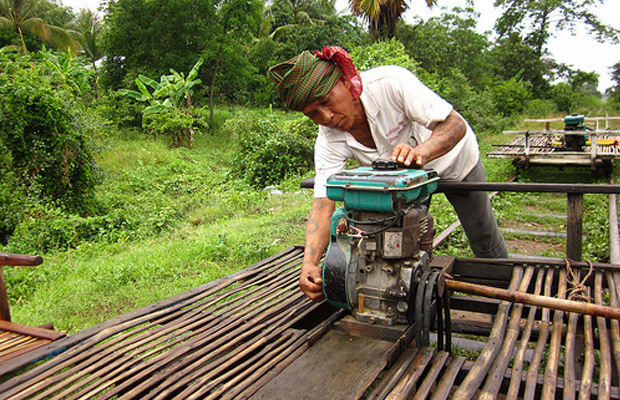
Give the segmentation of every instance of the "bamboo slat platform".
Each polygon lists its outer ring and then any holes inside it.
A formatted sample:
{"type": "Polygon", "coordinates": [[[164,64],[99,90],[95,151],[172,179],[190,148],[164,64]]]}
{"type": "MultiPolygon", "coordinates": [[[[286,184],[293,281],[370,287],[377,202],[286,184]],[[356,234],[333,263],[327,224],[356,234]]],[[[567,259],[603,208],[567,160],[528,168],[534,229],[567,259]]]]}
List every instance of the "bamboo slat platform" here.
{"type": "MultiPolygon", "coordinates": [[[[346,313],[326,305],[309,302],[298,290],[297,282],[304,247],[291,247],[240,272],[116,318],[51,343],[39,349],[0,365],[0,372],[6,379],[0,386],[0,399],[357,399],[434,399],[559,398],[618,398],[618,373],[615,367],[620,361],[620,329],[617,320],[470,296],[452,294],[453,331],[485,336],[487,342],[474,361],[432,348],[415,348],[408,327],[380,328],[370,336],[348,326],[346,313]],[[39,365],[25,369],[37,360],[39,365]]],[[[571,263],[550,259],[504,260],[456,259],[439,256],[435,258],[450,271],[455,280],[548,296],[578,300],[588,288],[593,303],[617,306],[620,296],[620,267],[605,264],[571,263]]]]}

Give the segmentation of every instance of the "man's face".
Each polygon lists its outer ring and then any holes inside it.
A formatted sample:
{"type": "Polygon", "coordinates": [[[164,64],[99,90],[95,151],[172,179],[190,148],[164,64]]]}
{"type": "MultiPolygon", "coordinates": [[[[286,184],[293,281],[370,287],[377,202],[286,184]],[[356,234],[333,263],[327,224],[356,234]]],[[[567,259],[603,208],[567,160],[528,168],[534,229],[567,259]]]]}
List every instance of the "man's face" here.
{"type": "Polygon", "coordinates": [[[344,131],[349,131],[353,125],[354,121],[354,97],[350,90],[351,84],[349,80],[342,76],[327,95],[316,100],[306,105],[301,111],[314,122],[318,124],[344,131]]]}

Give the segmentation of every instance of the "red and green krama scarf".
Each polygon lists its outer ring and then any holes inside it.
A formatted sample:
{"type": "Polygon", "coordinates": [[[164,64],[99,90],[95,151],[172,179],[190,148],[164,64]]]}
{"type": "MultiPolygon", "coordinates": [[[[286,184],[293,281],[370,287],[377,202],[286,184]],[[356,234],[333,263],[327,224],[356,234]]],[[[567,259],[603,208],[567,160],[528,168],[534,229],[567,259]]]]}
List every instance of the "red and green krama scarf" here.
{"type": "Polygon", "coordinates": [[[362,91],[361,78],[348,53],[340,47],[331,47],[325,46],[321,52],[317,51],[312,54],[308,50],[287,61],[270,68],[267,75],[276,85],[276,90],[278,95],[289,109],[300,111],[308,104],[326,95],[333,87],[342,75],[348,76],[352,83],[351,92],[358,98],[362,91]]]}

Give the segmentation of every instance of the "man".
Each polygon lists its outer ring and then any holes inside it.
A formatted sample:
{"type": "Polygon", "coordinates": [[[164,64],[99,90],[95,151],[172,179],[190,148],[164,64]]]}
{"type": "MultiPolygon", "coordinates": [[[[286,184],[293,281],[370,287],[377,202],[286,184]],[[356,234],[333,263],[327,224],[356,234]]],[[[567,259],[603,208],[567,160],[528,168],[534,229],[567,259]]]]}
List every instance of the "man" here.
{"type": "MultiPolygon", "coordinates": [[[[423,84],[408,70],[395,66],[387,66],[371,69],[360,75],[346,51],[338,47],[324,47],[322,52],[304,52],[290,60],[270,68],[269,76],[276,84],[276,91],[287,107],[302,112],[320,126],[315,146],[315,163],[316,173],[313,203],[306,227],[306,244],[299,287],[313,301],[323,300],[321,271],[319,262],[329,242],[331,216],[335,210],[335,202],[326,198],[326,182],[329,176],[343,169],[348,159],[356,160],[362,165],[370,165],[373,160],[381,158],[395,160],[404,165],[435,169],[441,178],[462,181],[486,181],[474,132],[464,119],[455,111],[451,105],[423,84]]],[[[476,257],[507,258],[505,243],[493,214],[488,196],[484,191],[445,195],[456,210],[476,257]]]]}

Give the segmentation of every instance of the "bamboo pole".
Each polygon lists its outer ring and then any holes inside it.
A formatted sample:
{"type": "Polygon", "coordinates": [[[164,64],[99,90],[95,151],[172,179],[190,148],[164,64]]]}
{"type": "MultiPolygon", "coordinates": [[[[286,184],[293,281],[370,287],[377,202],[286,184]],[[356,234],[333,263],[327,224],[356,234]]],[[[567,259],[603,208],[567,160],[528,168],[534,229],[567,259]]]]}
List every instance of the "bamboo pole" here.
{"type": "MultiPolygon", "coordinates": [[[[563,392],[563,400],[574,400],[576,397],[576,373],[575,369],[576,351],[576,344],[578,325],[580,314],[571,311],[568,315],[568,322],[565,346],[564,385],[563,392]]],[[[581,270],[575,270],[573,274],[576,281],[580,280],[581,270]]]]}
{"type": "MultiPolygon", "coordinates": [[[[611,395],[611,387],[612,381],[611,377],[612,373],[611,348],[607,325],[605,318],[601,317],[597,317],[596,320],[598,329],[599,345],[600,350],[599,355],[600,371],[598,383],[598,399],[609,399],[611,395]]],[[[602,296],[603,288],[603,273],[599,270],[595,276],[595,282],[594,299],[597,304],[602,304],[603,302],[602,296]]]]}
{"type": "MultiPolygon", "coordinates": [[[[610,333],[612,340],[612,346],[616,366],[620,366],[620,322],[617,320],[611,320],[610,322],[611,326],[610,333]]],[[[619,274],[617,273],[606,272],[606,276],[610,294],[610,305],[613,307],[620,307],[620,303],[618,295],[619,288],[616,283],[618,278],[620,278],[619,274]]],[[[620,383],[620,368],[616,368],[616,372],[618,375],[618,380],[620,383]]]]}
{"type": "MultiPolygon", "coordinates": [[[[522,333],[521,339],[517,353],[514,358],[511,378],[506,398],[509,399],[517,399],[521,385],[523,372],[523,365],[526,352],[529,347],[529,341],[535,321],[536,313],[538,308],[535,306],[530,306],[527,320],[522,333]]],[[[545,272],[545,268],[538,268],[538,272],[536,278],[534,294],[538,295],[542,289],[542,285],[545,272]]]]}
{"type": "Polygon", "coordinates": [[[620,319],[620,309],[611,307],[588,303],[555,298],[548,296],[540,296],[503,289],[457,281],[450,279],[446,279],[446,287],[451,290],[463,292],[516,303],[521,303],[569,312],[575,312],[594,316],[620,319]]]}
{"type": "MultiPolygon", "coordinates": [[[[469,400],[475,395],[486,376],[489,369],[496,356],[499,352],[503,337],[504,336],[511,303],[504,301],[499,305],[494,324],[486,345],[478,357],[473,366],[456,391],[452,398],[458,400],[469,400]]],[[[516,289],[521,281],[523,274],[523,268],[516,266],[513,270],[513,275],[509,287],[510,291],[516,289]]],[[[447,287],[450,289],[459,290],[453,288],[447,287]]]]}
{"type": "MultiPolygon", "coordinates": [[[[535,397],[538,380],[538,373],[542,358],[549,334],[550,316],[550,309],[546,308],[542,308],[542,319],[539,325],[539,335],[537,343],[533,353],[533,356],[528,368],[525,385],[525,391],[523,396],[523,400],[533,400],[535,397]]],[[[550,296],[554,273],[554,269],[547,269],[546,274],[544,292],[545,296],[550,296]]]]}
{"type": "Polygon", "coordinates": [[[584,315],[585,356],[582,375],[580,381],[578,400],[591,400],[591,392],[593,380],[595,363],[594,350],[594,337],[592,319],[591,315],[584,315]]]}
{"type": "MultiPolygon", "coordinates": [[[[560,310],[555,310],[553,320],[551,340],[549,346],[549,352],[547,358],[547,366],[545,371],[543,388],[541,398],[543,400],[552,400],[556,398],[556,391],[558,370],[560,358],[560,348],[562,336],[564,312],[560,310]]],[[[564,299],[566,295],[567,285],[567,269],[561,269],[559,279],[558,298],[564,299]]]]}
{"type": "MultiPolygon", "coordinates": [[[[496,399],[502,383],[505,377],[505,372],[509,362],[512,358],[512,354],[520,332],[521,317],[523,309],[523,304],[516,304],[511,313],[510,320],[506,334],[504,338],[501,350],[488,374],[485,384],[479,396],[479,400],[492,400],[496,399]]],[[[535,266],[528,266],[520,283],[518,290],[524,293],[528,288],[535,270],[535,266]]]]}

